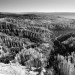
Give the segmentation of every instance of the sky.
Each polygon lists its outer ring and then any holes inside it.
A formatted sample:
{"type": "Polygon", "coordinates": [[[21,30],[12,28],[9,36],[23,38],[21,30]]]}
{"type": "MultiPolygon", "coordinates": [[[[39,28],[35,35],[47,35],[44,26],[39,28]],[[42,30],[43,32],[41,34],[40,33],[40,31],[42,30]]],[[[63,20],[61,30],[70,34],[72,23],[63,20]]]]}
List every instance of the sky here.
{"type": "Polygon", "coordinates": [[[19,12],[17,13],[26,12],[75,12],[75,0],[0,0],[0,12],[19,12]]]}

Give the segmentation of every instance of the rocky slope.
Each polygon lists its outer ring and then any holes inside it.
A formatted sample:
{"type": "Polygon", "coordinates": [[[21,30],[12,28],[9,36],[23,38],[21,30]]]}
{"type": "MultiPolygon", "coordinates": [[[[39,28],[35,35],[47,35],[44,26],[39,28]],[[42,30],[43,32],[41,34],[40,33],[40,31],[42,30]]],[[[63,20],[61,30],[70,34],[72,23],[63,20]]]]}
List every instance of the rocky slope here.
{"type": "Polygon", "coordinates": [[[42,75],[73,75],[72,73],[74,73],[74,51],[75,47],[74,48],[75,35],[74,31],[75,27],[75,20],[73,19],[69,19],[53,15],[37,14],[9,14],[0,13],[0,68],[3,68],[1,69],[0,70],[0,74],[7,75],[42,75]],[[64,70],[65,68],[65,64],[67,66],[66,68],[66,72],[67,70],[66,74],[64,70]],[[70,68],[72,65],[73,69],[70,68]],[[71,74],[71,72],[70,70],[73,70],[71,74]],[[68,66],[69,68],[68,70],[67,68],[68,66]],[[73,62],[70,61],[73,60],[73,62]],[[72,58],[69,58],[70,57],[72,58]],[[13,66],[14,65],[16,66],[13,66]]]}

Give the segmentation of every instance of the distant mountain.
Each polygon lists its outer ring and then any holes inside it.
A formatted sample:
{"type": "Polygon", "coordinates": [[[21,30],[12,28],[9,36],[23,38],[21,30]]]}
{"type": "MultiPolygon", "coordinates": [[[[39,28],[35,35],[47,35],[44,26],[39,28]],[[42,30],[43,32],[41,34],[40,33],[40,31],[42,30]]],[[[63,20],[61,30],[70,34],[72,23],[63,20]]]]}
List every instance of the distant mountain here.
{"type": "MultiPolygon", "coordinates": [[[[29,26],[33,25],[31,26],[37,26],[38,27],[39,26],[44,27],[50,30],[53,29],[58,30],[67,29],[65,28],[70,29],[75,29],[75,20],[74,19],[70,19],[62,17],[60,16],[64,15],[66,15],[64,14],[66,13],[48,13],[49,14],[45,13],[36,13],[22,14],[14,14],[4,13],[0,13],[1,20],[3,18],[5,18],[5,20],[10,21],[11,21],[16,24],[19,24],[19,27],[21,24],[21,28],[23,26],[29,25],[27,26],[31,25],[29,26]]],[[[67,13],[65,14],[67,15],[69,15],[69,13],[67,13]]]]}
{"type": "Polygon", "coordinates": [[[57,35],[58,34],[61,32],[58,33],[58,31],[63,31],[60,33],[64,33],[62,32],[67,30],[68,31],[72,30],[71,31],[73,30],[74,32],[75,26],[75,19],[66,18],[65,19],[63,15],[74,15],[75,13],[27,13],[23,14],[25,13],[20,14],[12,13],[0,13],[0,23],[4,22],[8,24],[9,23],[13,25],[17,26],[17,28],[24,29],[28,30],[32,32],[36,32],[41,34],[41,32],[46,31],[52,33],[52,32],[57,35]]]}

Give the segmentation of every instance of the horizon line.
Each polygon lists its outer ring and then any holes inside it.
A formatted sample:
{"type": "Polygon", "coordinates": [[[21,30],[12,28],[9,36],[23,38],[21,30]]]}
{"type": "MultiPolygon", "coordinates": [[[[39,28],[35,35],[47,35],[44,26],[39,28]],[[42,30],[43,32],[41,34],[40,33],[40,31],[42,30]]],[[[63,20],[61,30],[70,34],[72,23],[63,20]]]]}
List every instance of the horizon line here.
{"type": "Polygon", "coordinates": [[[35,11],[31,12],[6,12],[2,11],[4,12],[0,12],[1,15],[1,13],[4,14],[29,14],[33,13],[31,14],[42,13],[66,13],[64,14],[69,13],[75,13],[75,12],[37,12],[39,11],[33,12],[35,11]]]}

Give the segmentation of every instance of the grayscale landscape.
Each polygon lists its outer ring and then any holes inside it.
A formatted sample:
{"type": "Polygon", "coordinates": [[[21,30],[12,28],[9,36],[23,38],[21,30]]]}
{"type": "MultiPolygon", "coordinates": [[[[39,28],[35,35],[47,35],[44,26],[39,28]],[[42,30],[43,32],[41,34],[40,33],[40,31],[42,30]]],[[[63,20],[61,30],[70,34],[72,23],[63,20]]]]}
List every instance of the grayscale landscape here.
{"type": "Polygon", "coordinates": [[[36,12],[26,13],[7,13],[1,12],[0,15],[0,75],[75,75],[75,13],[66,13],[68,12],[62,13],[40,13],[36,12]]]}

